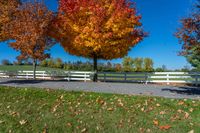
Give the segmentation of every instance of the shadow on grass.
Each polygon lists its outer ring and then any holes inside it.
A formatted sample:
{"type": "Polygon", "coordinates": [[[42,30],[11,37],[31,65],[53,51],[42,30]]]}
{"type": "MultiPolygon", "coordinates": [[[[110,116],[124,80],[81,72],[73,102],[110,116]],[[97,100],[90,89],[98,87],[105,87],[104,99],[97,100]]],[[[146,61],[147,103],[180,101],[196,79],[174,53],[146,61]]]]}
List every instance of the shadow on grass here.
{"type": "Polygon", "coordinates": [[[168,91],[174,93],[186,95],[200,95],[200,87],[193,87],[189,86],[187,87],[181,87],[170,89],[172,88],[165,88],[161,90],[163,91],[168,91]]]}

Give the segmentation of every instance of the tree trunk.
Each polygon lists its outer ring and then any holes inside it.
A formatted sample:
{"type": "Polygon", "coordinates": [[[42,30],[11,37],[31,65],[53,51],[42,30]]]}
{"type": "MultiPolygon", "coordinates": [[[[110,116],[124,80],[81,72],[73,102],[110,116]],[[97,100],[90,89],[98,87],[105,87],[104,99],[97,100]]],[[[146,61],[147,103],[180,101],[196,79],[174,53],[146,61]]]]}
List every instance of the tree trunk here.
{"type": "Polygon", "coordinates": [[[93,82],[97,82],[98,79],[97,74],[98,71],[97,66],[97,57],[98,56],[94,55],[93,60],[93,69],[94,73],[93,82]]]}
{"type": "Polygon", "coordinates": [[[33,78],[35,81],[36,77],[36,73],[37,61],[35,58],[33,61],[33,78]]]}

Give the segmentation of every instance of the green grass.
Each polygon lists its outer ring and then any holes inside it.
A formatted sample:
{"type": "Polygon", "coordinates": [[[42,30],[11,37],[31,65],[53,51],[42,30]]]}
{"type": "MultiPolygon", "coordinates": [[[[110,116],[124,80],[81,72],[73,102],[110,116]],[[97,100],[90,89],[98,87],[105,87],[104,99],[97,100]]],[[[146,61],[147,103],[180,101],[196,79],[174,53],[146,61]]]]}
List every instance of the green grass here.
{"type": "Polygon", "coordinates": [[[50,133],[89,132],[93,133],[96,132],[105,132],[110,133],[119,132],[123,133],[130,132],[146,132],[157,133],[155,132],[186,133],[192,130],[196,133],[200,132],[200,100],[178,100],[153,97],[149,97],[125,95],[102,94],[98,93],[74,92],[67,92],[60,90],[45,90],[29,88],[30,89],[24,88],[0,87],[0,132],[2,133],[6,132],[23,133],[23,132],[34,133],[45,132],[46,130],[50,133]],[[171,126],[169,129],[163,129],[163,127],[171,126]]]}
{"type": "MultiPolygon", "coordinates": [[[[33,66],[31,65],[0,65],[0,71],[32,71],[33,70],[33,66]]],[[[45,67],[37,66],[37,71],[65,71],[63,69],[51,68],[45,67]]]]}

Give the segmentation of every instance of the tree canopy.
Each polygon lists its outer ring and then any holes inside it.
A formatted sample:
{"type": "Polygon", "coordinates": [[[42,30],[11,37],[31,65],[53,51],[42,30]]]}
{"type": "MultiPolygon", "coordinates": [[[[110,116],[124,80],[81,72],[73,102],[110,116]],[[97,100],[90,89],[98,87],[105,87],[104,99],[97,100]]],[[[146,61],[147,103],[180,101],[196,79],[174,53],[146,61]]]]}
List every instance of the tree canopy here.
{"type": "Polygon", "coordinates": [[[183,44],[181,55],[185,56],[190,63],[195,67],[200,68],[200,0],[198,0],[197,4],[195,6],[194,12],[188,17],[181,20],[182,27],[178,29],[177,33],[176,34],[177,38],[179,39],[181,44],[183,44]]]}
{"type": "Polygon", "coordinates": [[[144,33],[141,28],[138,28],[142,25],[140,22],[141,16],[137,15],[134,3],[127,3],[126,0],[80,0],[76,1],[72,0],[60,0],[59,5],[58,19],[54,22],[55,26],[55,33],[52,35],[59,40],[61,44],[67,52],[74,55],[81,56],[89,58],[108,59],[120,58],[125,56],[129,50],[143,39],[144,33]]]}

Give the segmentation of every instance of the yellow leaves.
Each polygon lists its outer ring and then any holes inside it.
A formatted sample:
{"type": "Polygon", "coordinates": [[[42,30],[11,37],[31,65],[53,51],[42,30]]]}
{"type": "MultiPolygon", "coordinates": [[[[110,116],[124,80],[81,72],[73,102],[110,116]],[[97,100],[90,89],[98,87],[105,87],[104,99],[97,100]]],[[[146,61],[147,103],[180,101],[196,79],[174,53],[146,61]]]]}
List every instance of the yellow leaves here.
{"type": "Polygon", "coordinates": [[[84,127],[81,131],[81,133],[83,133],[87,132],[87,129],[85,128],[84,127]]]}
{"type": "Polygon", "coordinates": [[[194,130],[191,130],[187,133],[194,133],[194,130]]]}
{"type": "Polygon", "coordinates": [[[158,107],[160,107],[160,104],[158,103],[155,105],[158,107]]]}
{"type": "Polygon", "coordinates": [[[108,108],[107,107],[107,111],[114,111],[114,108],[110,108],[112,107],[108,108]]]}

